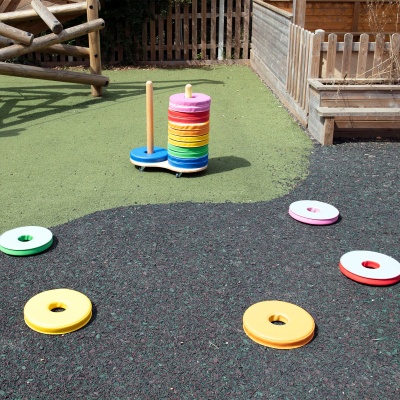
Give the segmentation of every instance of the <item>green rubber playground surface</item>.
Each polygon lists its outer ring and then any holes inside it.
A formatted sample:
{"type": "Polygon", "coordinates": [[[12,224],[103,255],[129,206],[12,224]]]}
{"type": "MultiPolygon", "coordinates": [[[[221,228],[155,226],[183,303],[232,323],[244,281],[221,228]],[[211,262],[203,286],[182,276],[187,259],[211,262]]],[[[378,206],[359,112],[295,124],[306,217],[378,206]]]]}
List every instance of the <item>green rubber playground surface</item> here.
{"type": "Polygon", "coordinates": [[[70,221],[93,212],[127,205],[160,204],[180,202],[243,203],[270,200],[286,194],[301,180],[307,176],[312,142],[250,68],[243,66],[218,66],[218,67],[171,69],[139,69],[104,71],[111,81],[102,98],[92,98],[89,86],[2,76],[0,88],[0,158],[1,180],[0,203],[0,232],[16,227],[29,225],[52,226],[70,221]],[[141,173],[128,161],[131,149],[146,145],[145,84],[148,79],[154,81],[154,121],[156,146],[167,147],[167,115],[169,96],[183,92],[186,84],[191,82],[194,91],[210,95],[212,99],[210,123],[209,165],[204,173],[183,175],[179,180],[171,171],[150,168],[141,173]]]}

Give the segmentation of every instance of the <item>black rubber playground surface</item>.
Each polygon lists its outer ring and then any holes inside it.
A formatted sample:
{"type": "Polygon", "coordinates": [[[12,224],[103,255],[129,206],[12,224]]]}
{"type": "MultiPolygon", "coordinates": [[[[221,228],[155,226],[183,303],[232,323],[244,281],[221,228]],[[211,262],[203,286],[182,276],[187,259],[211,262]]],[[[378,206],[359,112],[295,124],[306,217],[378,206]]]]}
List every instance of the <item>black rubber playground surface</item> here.
{"type": "Polygon", "coordinates": [[[366,286],[345,278],[338,269],[340,255],[353,250],[368,250],[380,252],[399,260],[400,176],[398,160],[400,143],[358,142],[325,147],[315,146],[310,161],[310,175],[289,194],[273,201],[248,204],[185,203],[126,207],[94,213],[51,229],[56,239],[54,246],[43,254],[30,257],[13,257],[0,253],[1,324],[0,329],[0,399],[257,399],[398,399],[400,395],[400,350],[399,284],[387,287],[366,286]],[[257,345],[245,335],[242,328],[242,314],[251,305],[262,300],[281,300],[296,304],[312,314],[317,326],[315,338],[306,346],[292,350],[278,350],[257,345]],[[85,293],[91,299],[95,311],[91,322],[81,330],[62,336],[48,336],[29,329],[23,321],[23,305],[36,293],[63,286],[85,293]],[[332,204],[340,210],[341,218],[336,224],[320,227],[303,224],[292,219],[287,212],[290,202],[312,198],[332,204]]]}

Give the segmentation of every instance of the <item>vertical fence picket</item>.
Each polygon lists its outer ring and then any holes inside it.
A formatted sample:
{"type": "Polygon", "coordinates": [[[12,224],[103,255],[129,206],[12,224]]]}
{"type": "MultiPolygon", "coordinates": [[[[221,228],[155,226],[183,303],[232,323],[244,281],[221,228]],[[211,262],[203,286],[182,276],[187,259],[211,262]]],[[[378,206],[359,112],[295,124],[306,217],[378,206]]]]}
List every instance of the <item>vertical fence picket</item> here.
{"type": "Polygon", "coordinates": [[[299,31],[298,50],[298,59],[296,71],[297,72],[296,79],[296,84],[295,99],[299,104],[300,97],[301,87],[303,79],[303,65],[304,49],[303,45],[304,41],[304,30],[302,27],[299,31]]]}
{"type": "Polygon", "coordinates": [[[291,22],[289,25],[289,33],[288,54],[287,61],[286,82],[286,88],[289,94],[293,93],[292,92],[292,88],[291,84],[292,80],[292,68],[293,52],[294,36],[293,34],[294,30],[294,26],[291,22]]]}
{"type": "Polygon", "coordinates": [[[216,57],[216,33],[217,19],[216,0],[211,0],[211,17],[210,38],[210,59],[215,61],[216,57]]]}
{"type": "MultiPolygon", "coordinates": [[[[154,19],[150,19],[149,30],[150,28],[150,54],[151,60],[156,59],[156,32],[155,21],[154,19]]],[[[155,12],[155,4],[153,3],[151,10],[151,11],[154,16],[155,12]]]]}
{"type": "Polygon", "coordinates": [[[385,44],[385,36],[382,34],[377,34],[375,40],[375,48],[373,62],[372,77],[375,78],[379,78],[381,75],[382,70],[383,72],[383,56],[385,44]]]}
{"type": "Polygon", "coordinates": [[[328,37],[327,62],[326,60],[326,78],[330,79],[335,77],[335,73],[336,58],[337,44],[337,35],[333,33],[331,33],[328,37]]]}
{"type": "Polygon", "coordinates": [[[357,68],[356,77],[359,78],[365,78],[367,68],[368,52],[369,39],[369,35],[365,33],[364,33],[360,36],[359,45],[359,50],[357,62],[357,68]]]}
{"type": "Polygon", "coordinates": [[[295,35],[294,46],[294,58],[292,67],[293,73],[293,94],[295,98],[296,96],[296,92],[298,75],[299,71],[298,67],[299,63],[299,57],[300,37],[300,27],[296,25],[295,35]]]}
{"type": "Polygon", "coordinates": [[[180,60],[181,58],[181,26],[180,9],[180,5],[179,3],[175,3],[175,16],[174,20],[175,24],[175,38],[174,45],[175,51],[174,56],[174,60],[180,60]]]}
{"type": "Polygon", "coordinates": [[[207,3],[203,1],[202,0],[201,9],[201,59],[204,60],[207,58],[207,7],[207,3]]]}
{"type": "MultiPolygon", "coordinates": [[[[321,38],[321,44],[324,43],[325,39],[325,30],[321,29],[316,29],[314,33],[319,35],[321,38]]],[[[318,77],[322,77],[323,69],[323,64],[324,62],[322,54],[320,56],[320,64],[319,68],[318,77]]]]}
{"type": "Polygon", "coordinates": [[[389,55],[391,62],[390,78],[396,78],[396,79],[400,78],[399,73],[400,65],[400,61],[399,57],[400,53],[400,33],[396,33],[391,35],[390,42],[390,46],[389,55]]]}
{"type": "Polygon", "coordinates": [[[148,61],[148,54],[147,50],[148,44],[148,34],[147,27],[147,23],[146,21],[143,25],[142,32],[142,60],[144,61],[148,61]]]}
{"type": "Polygon", "coordinates": [[[293,25],[293,33],[292,38],[293,42],[292,47],[292,58],[290,61],[290,80],[291,84],[290,91],[291,95],[294,96],[296,84],[296,74],[295,76],[296,68],[295,66],[297,54],[297,37],[298,27],[297,25],[293,25]]]}
{"type": "Polygon", "coordinates": [[[158,19],[158,60],[160,60],[160,61],[164,60],[164,23],[165,19],[159,16],[158,19]]]}
{"type": "Polygon", "coordinates": [[[342,61],[341,72],[341,78],[351,77],[350,76],[351,61],[352,53],[353,35],[350,33],[346,33],[344,37],[344,45],[342,61]]]}
{"type": "Polygon", "coordinates": [[[184,12],[183,25],[184,45],[184,59],[185,61],[189,60],[189,10],[189,6],[188,4],[184,4],[184,12]]]}
{"type": "Polygon", "coordinates": [[[298,100],[299,104],[303,107],[303,103],[302,98],[303,88],[305,84],[306,75],[305,70],[306,63],[305,59],[307,51],[307,30],[303,29],[302,28],[301,35],[301,48],[300,69],[299,83],[298,96],[298,100]]]}
{"type": "Polygon", "coordinates": [[[226,42],[225,46],[226,50],[226,58],[231,60],[232,56],[232,33],[233,35],[232,28],[232,0],[227,0],[226,21],[226,42]]]}
{"type": "Polygon", "coordinates": [[[244,15],[243,36],[243,53],[242,57],[246,60],[249,56],[249,52],[250,32],[250,20],[251,8],[251,4],[250,0],[245,0],[244,5],[244,15]]]}
{"type": "Polygon", "coordinates": [[[308,98],[309,94],[308,75],[310,58],[311,40],[311,32],[307,31],[306,47],[305,60],[305,66],[303,74],[304,86],[303,84],[302,103],[302,107],[308,114],[308,98]]]}
{"type": "Polygon", "coordinates": [[[170,61],[172,60],[172,47],[173,43],[172,24],[172,6],[170,6],[168,10],[167,21],[167,32],[166,36],[167,52],[167,60],[170,61]]]}
{"type": "Polygon", "coordinates": [[[240,58],[241,40],[241,0],[236,0],[235,24],[235,47],[234,56],[235,60],[240,58]]]}
{"type": "Polygon", "coordinates": [[[197,17],[198,5],[197,0],[192,0],[192,32],[191,36],[192,40],[192,59],[197,59],[198,39],[198,27],[197,22],[198,18],[197,17]]]}
{"type": "MultiPolygon", "coordinates": [[[[321,52],[321,43],[323,39],[322,35],[311,33],[310,43],[311,47],[310,52],[310,60],[308,68],[308,72],[307,74],[308,78],[319,78],[320,73],[321,57],[322,59],[321,52]]],[[[307,114],[310,106],[310,88],[307,84],[306,102],[304,106],[304,110],[305,110],[307,114]]]]}

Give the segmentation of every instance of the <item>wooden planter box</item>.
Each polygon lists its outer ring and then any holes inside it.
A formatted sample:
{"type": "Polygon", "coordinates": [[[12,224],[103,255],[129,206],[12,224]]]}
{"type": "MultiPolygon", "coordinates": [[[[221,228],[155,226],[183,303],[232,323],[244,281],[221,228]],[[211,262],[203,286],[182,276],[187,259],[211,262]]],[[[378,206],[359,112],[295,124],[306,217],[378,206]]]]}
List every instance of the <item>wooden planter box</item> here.
{"type": "Polygon", "coordinates": [[[334,138],[374,138],[378,137],[393,138],[400,138],[400,84],[394,85],[389,85],[376,81],[361,82],[356,84],[341,83],[337,81],[318,79],[309,79],[310,88],[308,129],[311,135],[319,142],[324,145],[333,144],[334,138]]]}

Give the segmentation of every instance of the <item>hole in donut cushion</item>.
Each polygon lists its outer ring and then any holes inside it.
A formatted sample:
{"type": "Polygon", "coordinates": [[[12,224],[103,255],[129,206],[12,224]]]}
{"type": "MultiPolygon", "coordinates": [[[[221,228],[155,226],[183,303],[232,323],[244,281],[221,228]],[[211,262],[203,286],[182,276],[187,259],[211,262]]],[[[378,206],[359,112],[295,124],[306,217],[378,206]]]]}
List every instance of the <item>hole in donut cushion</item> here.
{"type": "Polygon", "coordinates": [[[23,235],[19,237],[18,236],[18,240],[22,242],[27,242],[32,240],[34,238],[30,235],[23,235]]]}
{"type": "Polygon", "coordinates": [[[52,312],[61,312],[65,311],[67,307],[66,306],[65,304],[58,302],[54,302],[49,305],[49,310],[52,312]]]}
{"type": "Polygon", "coordinates": [[[287,318],[281,315],[273,315],[269,317],[269,320],[272,324],[277,325],[284,325],[288,322],[287,318]]]}
{"type": "Polygon", "coordinates": [[[372,261],[364,261],[361,263],[363,267],[371,269],[376,269],[380,267],[380,264],[376,262],[372,261]]]}
{"type": "Polygon", "coordinates": [[[313,213],[317,213],[320,212],[320,209],[312,207],[308,207],[307,210],[308,211],[313,213]]]}

